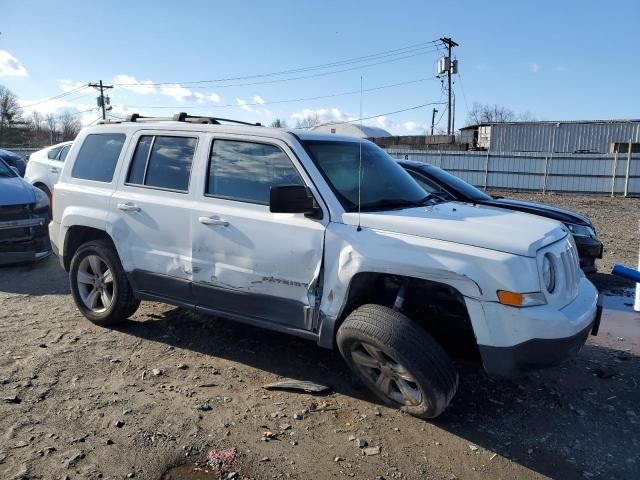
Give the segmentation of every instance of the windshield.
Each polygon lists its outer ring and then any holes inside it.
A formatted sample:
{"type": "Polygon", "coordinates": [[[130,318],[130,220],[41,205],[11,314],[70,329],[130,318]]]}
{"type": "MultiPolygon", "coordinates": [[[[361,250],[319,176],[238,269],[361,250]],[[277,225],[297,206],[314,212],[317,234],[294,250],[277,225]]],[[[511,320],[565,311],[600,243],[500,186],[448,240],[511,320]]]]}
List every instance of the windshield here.
{"type": "Polygon", "coordinates": [[[360,149],[362,149],[362,170],[360,194],[362,210],[379,210],[423,205],[428,198],[423,190],[408,173],[380,148],[370,142],[320,141],[304,141],[303,143],[313,160],[347,211],[357,211],[359,194],[358,183],[358,173],[360,162],[360,149]]]}
{"type": "Polygon", "coordinates": [[[432,176],[461,193],[468,198],[472,200],[491,200],[492,197],[456,176],[436,167],[430,167],[428,171],[432,176]]]}
{"type": "Polygon", "coordinates": [[[12,177],[16,176],[15,172],[2,160],[0,158],[0,177],[12,177]]]}

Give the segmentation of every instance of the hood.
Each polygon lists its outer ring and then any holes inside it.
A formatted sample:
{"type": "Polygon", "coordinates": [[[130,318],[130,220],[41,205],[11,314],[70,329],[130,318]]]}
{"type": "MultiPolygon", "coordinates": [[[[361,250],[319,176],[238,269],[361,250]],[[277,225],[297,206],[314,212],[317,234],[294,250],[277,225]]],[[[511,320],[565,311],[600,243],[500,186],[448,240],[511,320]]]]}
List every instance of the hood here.
{"type": "MultiPolygon", "coordinates": [[[[555,221],[528,214],[502,209],[456,202],[448,202],[430,206],[387,211],[361,213],[361,227],[469,245],[524,256],[534,257],[538,249],[564,238],[567,234],[566,228],[555,221]]],[[[356,226],[358,222],[358,214],[349,212],[343,215],[344,223],[356,226]]]]}
{"type": "Polygon", "coordinates": [[[35,202],[36,200],[35,194],[31,185],[20,177],[13,176],[11,177],[0,177],[0,206],[31,204],[35,202]]]}
{"type": "Polygon", "coordinates": [[[566,223],[572,223],[582,225],[592,226],[591,221],[586,217],[576,212],[549,205],[529,201],[525,201],[510,199],[497,199],[480,202],[484,205],[488,205],[515,210],[542,216],[566,223]]]}

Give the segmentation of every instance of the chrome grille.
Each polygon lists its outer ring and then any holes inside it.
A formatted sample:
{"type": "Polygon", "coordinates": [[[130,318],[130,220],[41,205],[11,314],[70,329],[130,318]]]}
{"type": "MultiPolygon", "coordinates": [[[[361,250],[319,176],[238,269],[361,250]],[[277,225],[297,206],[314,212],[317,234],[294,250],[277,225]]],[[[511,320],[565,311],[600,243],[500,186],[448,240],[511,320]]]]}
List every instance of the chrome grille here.
{"type": "Polygon", "coordinates": [[[580,281],[582,274],[579,264],[579,260],[575,245],[570,237],[566,237],[565,239],[547,247],[541,253],[541,257],[548,254],[553,258],[556,269],[556,287],[552,293],[546,293],[548,302],[561,308],[573,301],[578,294],[580,281]]]}

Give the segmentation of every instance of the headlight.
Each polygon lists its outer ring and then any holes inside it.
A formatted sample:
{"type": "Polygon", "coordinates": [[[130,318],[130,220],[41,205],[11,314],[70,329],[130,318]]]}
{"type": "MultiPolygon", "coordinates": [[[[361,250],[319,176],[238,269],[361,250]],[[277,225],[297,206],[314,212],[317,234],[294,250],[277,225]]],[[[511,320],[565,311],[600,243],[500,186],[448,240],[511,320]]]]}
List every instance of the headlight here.
{"type": "Polygon", "coordinates": [[[592,237],[596,236],[595,230],[589,226],[567,223],[566,225],[573,235],[577,236],[592,237]]]}
{"type": "Polygon", "coordinates": [[[499,290],[498,289],[497,294],[498,299],[501,304],[516,307],[526,307],[537,306],[546,304],[546,300],[544,294],[541,292],[522,293],[499,290]]]}
{"type": "Polygon", "coordinates": [[[549,293],[553,293],[555,289],[556,285],[556,268],[554,263],[550,254],[547,253],[543,259],[542,267],[542,271],[543,281],[546,289],[549,293]]]}
{"type": "Polygon", "coordinates": [[[43,210],[48,211],[50,202],[48,197],[43,191],[36,187],[33,186],[36,199],[36,202],[34,206],[34,210],[39,211],[43,210]]]}

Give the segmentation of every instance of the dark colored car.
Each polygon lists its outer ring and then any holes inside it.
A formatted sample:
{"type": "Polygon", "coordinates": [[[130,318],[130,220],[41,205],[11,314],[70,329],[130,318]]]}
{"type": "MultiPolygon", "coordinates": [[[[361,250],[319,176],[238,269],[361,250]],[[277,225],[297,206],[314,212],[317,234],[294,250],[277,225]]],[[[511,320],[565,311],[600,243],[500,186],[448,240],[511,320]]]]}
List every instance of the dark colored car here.
{"type": "Polygon", "coordinates": [[[24,177],[26,169],[26,163],[24,159],[18,155],[14,153],[7,150],[0,149],[0,161],[2,160],[11,167],[15,167],[21,177],[24,177]]]}
{"type": "Polygon", "coordinates": [[[595,273],[597,270],[595,262],[596,258],[602,258],[603,244],[597,239],[595,229],[591,221],[586,217],[575,212],[549,205],[491,196],[451,174],[439,168],[426,163],[404,160],[400,160],[399,164],[412,175],[427,192],[435,194],[448,200],[467,202],[513,210],[537,215],[563,222],[572,233],[577,247],[580,260],[580,266],[585,273],[595,273]]]}
{"type": "Polygon", "coordinates": [[[0,159],[0,265],[38,260],[50,254],[51,248],[47,230],[50,219],[49,209],[49,199],[45,193],[31,185],[17,174],[16,170],[0,159]]]}

